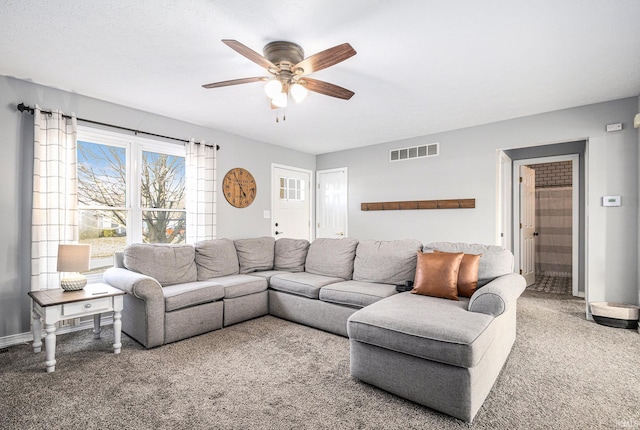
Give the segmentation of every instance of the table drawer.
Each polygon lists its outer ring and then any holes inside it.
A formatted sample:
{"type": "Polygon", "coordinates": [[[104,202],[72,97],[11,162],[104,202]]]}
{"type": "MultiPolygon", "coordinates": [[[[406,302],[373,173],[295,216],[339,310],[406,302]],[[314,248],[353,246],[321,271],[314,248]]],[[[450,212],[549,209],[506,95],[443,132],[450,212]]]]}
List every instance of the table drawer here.
{"type": "Polygon", "coordinates": [[[86,314],[93,313],[104,312],[112,310],[112,297],[102,298],[93,300],[64,304],[62,311],[62,316],[69,316],[81,314],[86,314]]]}

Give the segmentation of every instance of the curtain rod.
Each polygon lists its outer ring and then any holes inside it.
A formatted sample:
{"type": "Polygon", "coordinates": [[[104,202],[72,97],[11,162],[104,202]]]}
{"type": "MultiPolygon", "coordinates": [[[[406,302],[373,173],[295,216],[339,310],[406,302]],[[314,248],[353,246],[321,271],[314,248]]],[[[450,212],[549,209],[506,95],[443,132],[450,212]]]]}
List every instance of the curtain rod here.
{"type": "MultiPolygon", "coordinates": [[[[151,136],[163,138],[188,143],[189,140],[167,136],[143,131],[133,129],[116,125],[80,118],[77,118],[78,121],[104,126],[115,128],[132,132],[136,134],[143,134],[151,136]]],[[[35,109],[25,105],[24,103],[17,104],[17,109],[21,112],[27,112],[33,115],[35,109]]],[[[47,114],[51,115],[53,113],[50,111],[41,110],[41,112],[47,114]]],[[[63,114],[62,116],[65,118],[71,118],[71,116],[63,114]]],[[[220,150],[220,145],[215,145],[216,150],[220,150]]],[[[209,145],[205,144],[205,146],[213,147],[213,145],[209,145]]],[[[199,144],[198,141],[194,143],[199,144]]]]}

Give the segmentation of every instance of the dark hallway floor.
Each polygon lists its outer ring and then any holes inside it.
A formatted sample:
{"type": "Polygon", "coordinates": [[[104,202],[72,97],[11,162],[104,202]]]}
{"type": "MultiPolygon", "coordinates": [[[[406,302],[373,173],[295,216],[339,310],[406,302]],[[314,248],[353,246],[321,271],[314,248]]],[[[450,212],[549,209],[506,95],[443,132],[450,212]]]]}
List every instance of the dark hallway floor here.
{"type": "Polygon", "coordinates": [[[529,290],[559,294],[572,294],[572,278],[570,277],[551,276],[543,274],[536,274],[536,283],[528,287],[529,290]]]}

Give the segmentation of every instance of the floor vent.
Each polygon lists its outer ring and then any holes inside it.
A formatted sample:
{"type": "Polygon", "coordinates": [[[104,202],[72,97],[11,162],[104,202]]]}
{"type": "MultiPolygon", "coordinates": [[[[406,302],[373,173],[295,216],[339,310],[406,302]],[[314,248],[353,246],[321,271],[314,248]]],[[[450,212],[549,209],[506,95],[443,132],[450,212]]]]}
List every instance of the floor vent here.
{"type": "Polygon", "coordinates": [[[431,157],[439,155],[439,143],[433,143],[429,144],[411,147],[389,150],[389,161],[391,162],[402,161],[411,159],[420,158],[431,157]]]}

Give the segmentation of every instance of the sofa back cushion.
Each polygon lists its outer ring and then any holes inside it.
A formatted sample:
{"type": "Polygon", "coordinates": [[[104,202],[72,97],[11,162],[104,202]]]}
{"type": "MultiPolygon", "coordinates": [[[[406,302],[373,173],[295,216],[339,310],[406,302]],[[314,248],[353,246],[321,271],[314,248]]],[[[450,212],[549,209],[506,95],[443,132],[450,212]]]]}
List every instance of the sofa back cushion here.
{"type": "Polygon", "coordinates": [[[202,281],[218,277],[237,274],[239,273],[239,263],[238,258],[234,244],[230,239],[223,238],[201,241],[195,244],[195,260],[197,268],[197,275],[198,281],[202,281]]]}
{"type": "Polygon", "coordinates": [[[272,270],[274,266],[275,239],[272,237],[262,237],[256,238],[240,239],[233,241],[237,252],[241,274],[245,274],[257,271],[266,270],[272,270]]]}
{"type": "Polygon", "coordinates": [[[490,245],[460,243],[442,242],[435,242],[427,245],[423,248],[423,252],[429,252],[435,250],[454,253],[461,252],[468,254],[481,254],[478,271],[478,280],[477,287],[479,288],[496,278],[505,274],[512,273],[514,266],[514,256],[510,251],[500,246],[490,245]]]}
{"type": "Polygon", "coordinates": [[[274,269],[295,272],[300,272],[304,271],[306,257],[310,245],[309,241],[302,239],[281,238],[275,241],[275,246],[274,269]]]}
{"type": "Polygon", "coordinates": [[[189,245],[145,244],[133,244],[125,247],[124,252],[124,266],[129,270],[137,272],[151,277],[155,279],[163,286],[171,285],[188,282],[192,282],[197,280],[197,272],[195,260],[195,251],[193,246],[189,245]]]}
{"type": "Polygon", "coordinates": [[[358,244],[358,240],[353,238],[344,238],[340,239],[326,238],[320,238],[313,241],[310,245],[305,263],[305,272],[320,275],[341,278],[347,280],[352,279],[354,264],[355,252],[358,244]]]}
{"type": "Polygon", "coordinates": [[[402,284],[406,281],[413,281],[415,276],[417,252],[422,249],[422,243],[417,240],[407,239],[405,240],[381,241],[367,240],[359,242],[356,251],[354,266],[353,279],[359,281],[390,284],[402,284]]]}

